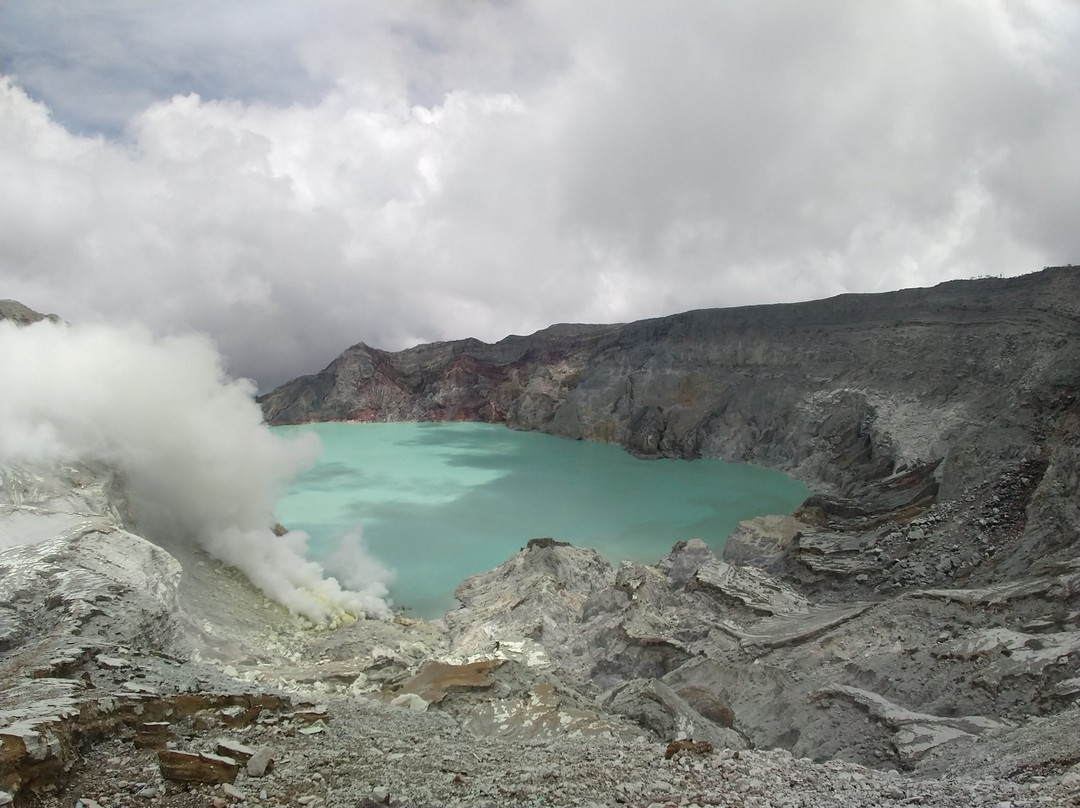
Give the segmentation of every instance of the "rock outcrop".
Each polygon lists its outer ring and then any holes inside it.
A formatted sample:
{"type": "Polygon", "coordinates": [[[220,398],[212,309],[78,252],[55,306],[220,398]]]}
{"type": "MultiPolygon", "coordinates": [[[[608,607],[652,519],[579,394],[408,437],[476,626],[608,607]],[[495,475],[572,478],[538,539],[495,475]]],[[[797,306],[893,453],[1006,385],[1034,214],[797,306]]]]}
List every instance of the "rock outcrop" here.
{"type": "Polygon", "coordinates": [[[544,649],[542,658],[606,691],[599,703],[668,741],[690,736],[727,748],[780,747],[820,760],[837,757],[910,770],[934,747],[1016,727],[1035,719],[1077,727],[1080,718],[1073,704],[1076,674],[1080,669],[1080,564],[1074,562],[1044,577],[978,589],[920,590],[863,601],[810,602],[788,586],[754,568],[734,566],[719,559],[700,541],[680,543],[656,567],[625,562],[612,572],[592,551],[551,544],[529,546],[496,570],[470,579],[461,588],[462,607],[446,617],[454,650],[478,653],[477,636],[505,645],[528,638],[544,649]]]}
{"type": "MultiPolygon", "coordinates": [[[[351,347],[320,373],[289,381],[260,400],[269,423],[320,421],[481,420],[563,436],[616,442],[643,456],[711,456],[783,468],[833,493],[850,494],[913,467],[930,465],[929,497],[938,485],[948,498],[1013,463],[1043,459],[1046,439],[1077,411],[1075,372],[1080,356],[1080,272],[1068,266],[1016,278],[949,282],[936,287],[873,295],[849,295],[807,303],[698,311],[618,326],[558,326],[526,337],[512,336],[492,345],[473,340],[440,343],[389,353],[361,344],[351,347]]],[[[911,500],[918,491],[901,492],[911,500]]]]}
{"type": "Polygon", "coordinates": [[[599,689],[599,704],[667,741],[684,727],[719,747],[781,747],[815,759],[844,758],[868,765],[948,772],[949,761],[971,766],[979,749],[1013,763],[1010,777],[1067,771],[1079,759],[1069,752],[1052,764],[1006,738],[1067,737],[1077,729],[1080,511],[1080,271],[1063,266],[1020,278],[967,281],[880,295],[850,295],[812,303],[694,312],[625,325],[553,329],[488,345],[470,339],[390,353],[355,345],[321,373],[286,384],[262,399],[265,416],[274,423],[320,420],[482,420],[569,437],[613,441],[642,456],[710,456],[776,466],[804,479],[820,491],[793,514],[764,517],[739,526],[719,559],[700,543],[683,543],[657,565],[624,564],[613,570],[588,551],[547,540],[532,543],[495,571],[468,580],[457,592],[463,607],[446,617],[451,647],[462,655],[512,647],[599,689]]]}
{"type": "Polygon", "coordinates": [[[43,314],[32,309],[18,301],[7,299],[0,299],[0,320],[9,320],[19,325],[26,325],[45,319],[60,323],[60,318],[54,314],[43,314]]]}
{"type": "MultiPolygon", "coordinates": [[[[462,340],[390,354],[358,344],[321,373],[286,384],[261,401],[269,421],[481,419],[570,437],[614,441],[643,456],[714,456],[771,465],[799,475],[820,491],[795,512],[740,524],[720,558],[700,541],[681,542],[658,563],[610,565],[592,550],[537,538],[498,568],[461,583],[460,606],[441,621],[363,620],[323,634],[304,630],[238,574],[193,549],[154,546],[137,535],[127,512],[124,480],[104,465],[1,470],[0,536],[14,537],[0,553],[0,800],[45,808],[226,805],[586,805],[1080,805],[1080,348],[1080,277],[1069,267],[1020,278],[950,283],[931,289],[792,305],[698,312],[619,326],[561,326],[491,345],[462,340]]],[[[0,304],[0,316],[31,316],[0,304]]]]}

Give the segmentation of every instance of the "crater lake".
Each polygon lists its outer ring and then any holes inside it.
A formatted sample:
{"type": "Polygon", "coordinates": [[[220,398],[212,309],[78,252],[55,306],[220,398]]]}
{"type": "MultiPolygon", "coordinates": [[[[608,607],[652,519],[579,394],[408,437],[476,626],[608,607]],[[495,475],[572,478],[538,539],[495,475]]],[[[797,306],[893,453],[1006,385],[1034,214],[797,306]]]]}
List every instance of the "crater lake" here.
{"type": "Polygon", "coordinates": [[[286,528],[304,530],[310,537],[308,552],[311,559],[325,563],[345,535],[360,532],[370,555],[397,574],[390,592],[394,607],[431,620],[458,606],[452,591],[468,576],[494,568],[535,537],[548,537],[596,550],[614,565],[623,560],[653,563],[664,557],[676,541],[701,538],[718,553],[738,522],[758,515],[791,513],[811,492],[806,485],[776,470],[712,459],[638,459],[613,444],[569,440],[482,423],[322,423],[274,428],[286,437],[299,431],[313,431],[322,441],[324,451],[311,470],[298,476],[278,504],[277,517],[286,528]]]}

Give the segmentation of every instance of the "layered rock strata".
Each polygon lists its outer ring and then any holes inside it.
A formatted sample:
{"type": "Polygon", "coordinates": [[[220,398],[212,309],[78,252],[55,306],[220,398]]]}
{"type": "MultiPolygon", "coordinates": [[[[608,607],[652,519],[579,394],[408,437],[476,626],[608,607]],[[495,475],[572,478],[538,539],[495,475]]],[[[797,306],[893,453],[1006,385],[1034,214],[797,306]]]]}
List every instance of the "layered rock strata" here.
{"type": "MultiPolygon", "coordinates": [[[[572,437],[615,441],[644,456],[716,456],[774,465],[801,476],[821,491],[796,512],[744,522],[718,557],[700,541],[680,543],[659,563],[610,566],[593,552],[549,538],[535,539],[496,570],[467,580],[457,591],[462,605],[440,622],[363,620],[326,634],[307,631],[237,574],[189,547],[156,548],[138,535],[126,511],[125,481],[104,465],[2,470],[0,528],[22,545],[0,553],[1,800],[41,806],[229,805],[585,805],[1080,805],[1080,572],[1076,550],[1080,543],[1080,282],[1069,267],[1021,278],[953,283],[932,289],[787,306],[701,312],[622,326],[564,326],[490,345],[465,340],[390,354],[356,345],[320,374],[292,382],[262,400],[272,421],[475,418],[572,437]]],[[[34,319],[19,307],[0,306],[0,315],[34,319]]]]}
{"type": "Polygon", "coordinates": [[[557,326],[526,337],[512,336],[492,345],[472,339],[432,344],[391,353],[358,343],[322,371],[287,383],[261,398],[264,413],[271,424],[337,420],[381,421],[479,420],[568,437],[612,441],[644,456],[710,456],[782,468],[835,493],[850,494],[908,469],[921,470],[902,486],[884,485],[876,496],[905,503],[931,501],[938,487],[949,498],[1011,464],[1045,462],[1048,441],[1060,429],[1075,431],[1077,368],[1080,357],[1080,272],[1068,266],[1016,278],[949,282],[936,287],[873,295],[848,295],[807,303],[698,311],[617,326],[557,326]]]}
{"type": "Polygon", "coordinates": [[[881,295],[852,295],[804,304],[693,312],[639,323],[601,327],[563,326],[489,345],[466,339],[390,353],[357,344],[320,373],[285,384],[261,400],[268,421],[279,423],[319,420],[482,420],[569,437],[612,441],[643,457],[718,457],[770,465],[798,475],[820,491],[794,513],[741,524],[718,559],[701,543],[684,544],[658,565],[625,564],[612,570],[596,554],[551,540],[535,541],[497,570],[468,580],[457,592],[463,607],[445,618],[454,648],[461,654],[515,646],[596,688],[603,707],[666,739],[683,730],[722,746],[780,747],[817,758],[840,757],[870,765],[948,771],[948,760],[1010,759],[1011,773],[1065,771],[1078,762],[1073,752],[1038,764],[1010,740],[1044,732],[1066,738],[1077,729],[1080,511],[1080,273],[1066,266],[1019,278],[968,281],[881,295]]]}
{"type": "MultiPolygon", "coordinates": [[[[1074,561],[1038,577],[980,588],[920,589],[862,600],[810,601],[788,585],[757,570],[717,559],[702,541],[681,542],[657,566],[625,562],[613,571],[594,551],[547,542],[533,542],[498,569],[469,579],[456,593],[463,606],[445,617],[454,651],[479,654],[525,641],[537,645],[553,666],[597,687],[598,703],[668,741],[690,736],[727,748],[779,748],[819,760],[841,758],[872,766],[919,772],[924,757],[934,749],[939,767],[948,744],[970,756],[972,746],[994,737],[997,751],[1010,746],[1003,738],[1038,725],[1066,736],[1080,730],[1075,683],[1080,661],[1080,563],[1074,561]]],[[[1080,762],[1076,752],[1066,752],[1055,765],[1061,773],[1080,762]]],[[[1032,764],[1016,762],[1014,774],[1032,764]]]]}

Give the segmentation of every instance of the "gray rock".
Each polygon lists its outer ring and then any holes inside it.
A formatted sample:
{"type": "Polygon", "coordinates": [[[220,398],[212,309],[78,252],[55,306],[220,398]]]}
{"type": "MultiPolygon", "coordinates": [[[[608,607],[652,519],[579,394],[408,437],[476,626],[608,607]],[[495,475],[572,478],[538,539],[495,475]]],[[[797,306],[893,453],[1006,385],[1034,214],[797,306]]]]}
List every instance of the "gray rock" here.
{"type": "Polygon", "coordinates": [[[53,322],[63,322],[56,314],[43,314],[32,309],[17,301],[9,299],[0,299],[0,320],[10,320],[19,325],[28,325],[43,320],[49,320],[53,322]]]}
{"type": "MultiPolygon", "coordinates": [[[[665,743],[682,739],[691,739],[710,742],[717,748],[743,749],[747,747],[746,739],[730,728],[734,718],[726,724],[707,719],[677,693],[664,683],[654,679],[650,680],[635,680],[619,687],[604,696],[602,703],[605,709],[631,719],[665,743]]],[[[720,711],[714,707],[714,715],[720,711]]]]}
{"type": "Polygon", "coordinates": [[[814,692],[810,698],[839,697],[847,699],[866,711],[870,717],[895,731],[894,745],[902,765],[909,768],[928,752],[939,745],[961,739],[969,739],[986,731],[1002,729],[1007,724],[981,716],[945,717],[911,711],[897,705],[878,694],[850,686],[833,686],[814,692]]]}
{"type": "Polygon", "coordinates": [[[104,468],[0,469],[0,520],[59,503],[41,529],[41,545],[0,554],[0,669],[5,685],[2,728],[5,792],[27,790],[43,808],[63,808],[50,793],[129,798],[156,785],[143,773],[156,752],[126,740],[164,716],[193,748],[210,748],[223,722],[268,760],[271,743],[281,761],[258,799],[271,806],[294,798],[348,807],[368,801],[450,805],[603,804],[619,793],[628,802],[781,802],[795,790],[810,804],[863,805],[899,801],[938,806],[1075,802],[1080,775],[1066,766],[1075,756],[1080,580],[1080,428],[1075,417],[1080,359],[1080,273],[1062,268],[1032,276],[787,306],[703,312],[611,327],[563,327],[490,345],[464,340],[389,354],[358,344],[317,376],[288,385],[263,400],[269,419],[351,418],[476,419],[573,437],[613,441],[645,456],[729,458],[787,469],[819,490],[793,515],[741,526],[722,561],[700,543],[686,542],[656,564],[607,565],[597,554],[550,539],[534,540],[499,569],[469,580],[458,590],[463,606],[439,626],[408,620],[364,621],[330,632],[305,635],[233,573],[182,546],[160,551],[134,535],[119,476],[104,468]],[[484,687],[443,687],[436,707],[422,712],[387,705],[434,660],[457,670],[498,656],[484,687]],[[751,743],[756,748],[667,759],[655,738],[683,733],[751,743]],[[283,692],[327,707],[285,706],[283,692]]]}
{"type": "Polygon", "coordinates": [[[247,797],[242,791],[234,786],[230,783],[224,783],[221,787],[222,793],[232,800],[237,801],[246,801],[247,797]]]}
{"type": "Polygon", "coordinates": [[[754,567],[739,567],[714,558],[696,571],[687,586],[692,590],[712,591],[737,602],[754,613],[769,616],[784,614],[808,614],[809,608],[807,600],[781,581],[754,567]]]}
{"type": "Polygon", "coordinates": [[[791,544],[805,526],[791,515],[774,515],[760,517],[740,522],[725,542],[722,559],[731,564],[759,567],[770,572],[777,572],[791,544]]]}
{"type": "Polygon", "coordinates": [[[400,707],[416,711],[427,711],[429,703],[422,697],[414,693],[407,693],[396,697],[390,701],[393,706],[400,707]]]}
{"type": "Polygon", "coordinates": [[[269,746],[260,746],[248,760],[245,767],[247,775],[253,777],[262,777],[272,770],[274,763],[271,751],[269,746]]]}

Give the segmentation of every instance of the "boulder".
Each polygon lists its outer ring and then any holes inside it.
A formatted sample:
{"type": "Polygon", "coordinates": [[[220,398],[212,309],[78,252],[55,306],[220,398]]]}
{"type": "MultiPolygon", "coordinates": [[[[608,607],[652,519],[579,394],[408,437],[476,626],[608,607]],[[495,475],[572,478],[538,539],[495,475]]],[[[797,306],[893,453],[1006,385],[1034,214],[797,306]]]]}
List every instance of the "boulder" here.
{"type": "Polygon", "coordinates": [[[715,722],[702,715],[668,685],[656,679],[639,679],[627,683],[606,694],[600,702],[606,710],[630,719],[662,741],[669,742],[690,738],[700,741],[707,741],[719,748],[747,749],[746,739],[731,727],[731,722],[724,724],[715,722]]]}
{"type": "Polygon", "coordinates": [[[247,775],[251,777],[263,777],[269,772],[273,770],[274,762],[270,748],[267,746],[260,746],[255,752],[247,761],[245,769],[247,775]]]}
{"type": "Polygon", "coordinates": [[[722,559],[731,564],[757,567],[772,573],[777,572],[789,547],[797,537],[803,524],[790,515],[770,515],[742,521],[730,535],[725,543],[722,559]]]}

